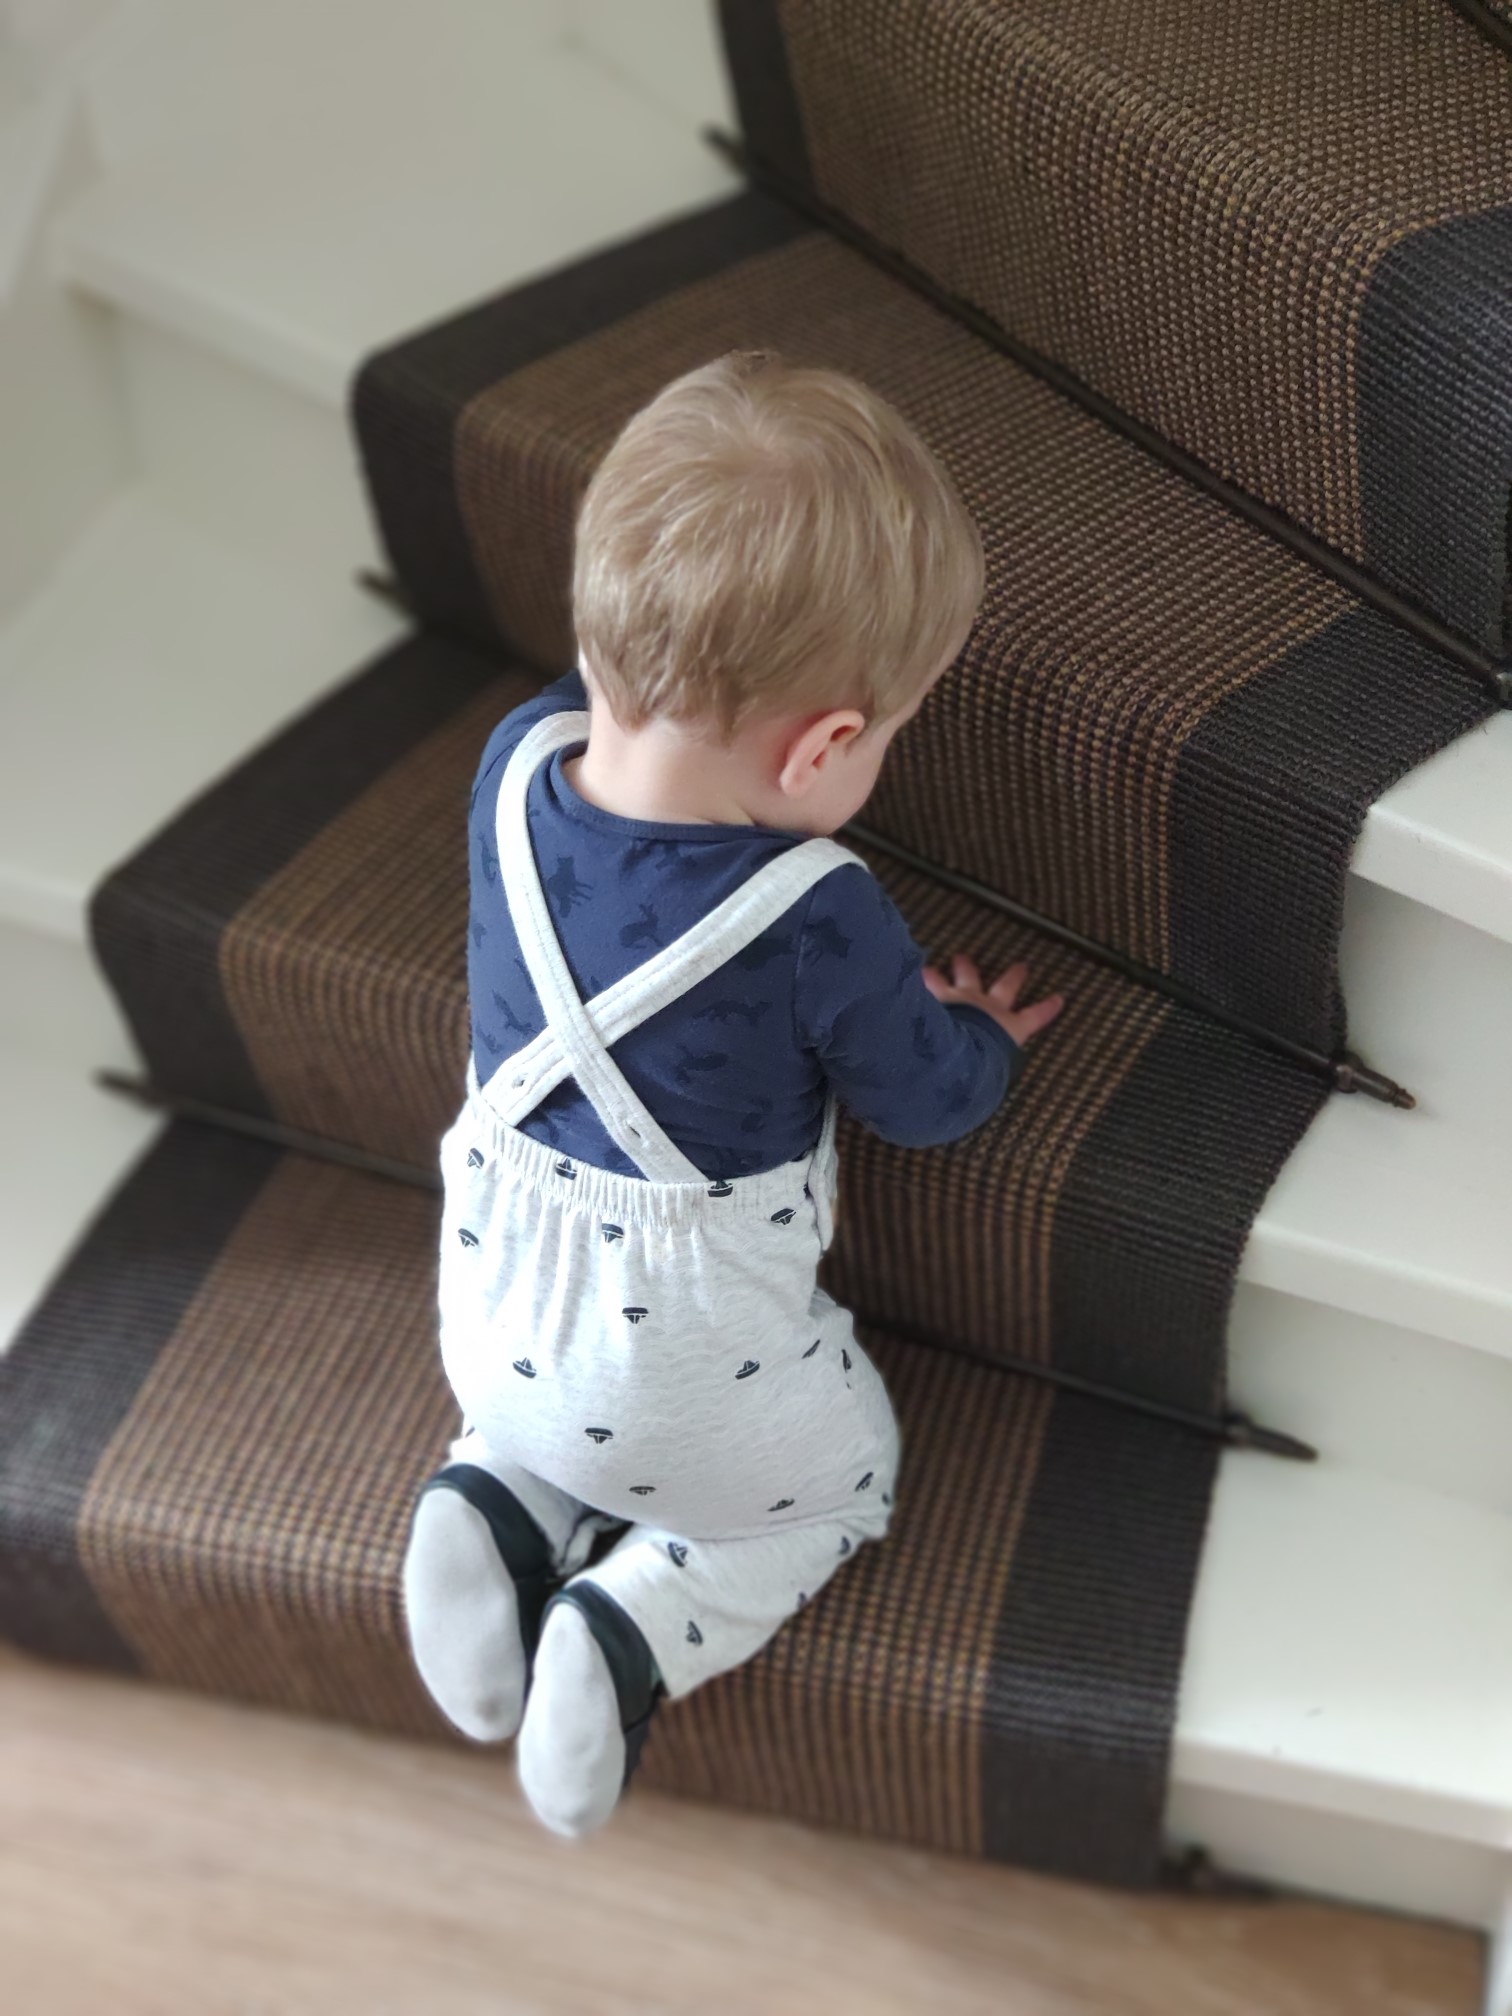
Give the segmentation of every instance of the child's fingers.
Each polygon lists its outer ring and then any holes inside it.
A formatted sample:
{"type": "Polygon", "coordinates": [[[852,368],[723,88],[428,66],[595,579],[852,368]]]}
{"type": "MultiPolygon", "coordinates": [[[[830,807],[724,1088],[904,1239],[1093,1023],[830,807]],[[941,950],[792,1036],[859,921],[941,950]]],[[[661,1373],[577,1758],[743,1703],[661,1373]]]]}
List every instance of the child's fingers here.
{"type": "Polygon", "coordinates": [[[949,999],[955,994],[956,990],[943,972],[937,966],[930,964],[923,967],[921,976],[926,987],[933,997],[942,1001],[949,999]]]}
{"type": "Polygon", "coordinates": [[[1064,1006],[1064,996],[1054,995],[1032,1004],[1007,1019],[1010,1032],[1021,1045],[1031,1040],[1051,1024],[1060,1014],[1064,1006]]]}
{"type": "Polygon", "coordinates": [[[1024,962],[1018,962],[1006,970],[993,984],[989,991],[991,999],[998,1005],[1009,1008],[1014,1006],[1028,976],[1028,968],[1024,962]]]}
{"type": "Polygon", "coordinates": [[[951,962],[952,978],[957,989],[977,995],[983,991],[980,973],[974,961],[966,955],[956,955],[951,962]]]}

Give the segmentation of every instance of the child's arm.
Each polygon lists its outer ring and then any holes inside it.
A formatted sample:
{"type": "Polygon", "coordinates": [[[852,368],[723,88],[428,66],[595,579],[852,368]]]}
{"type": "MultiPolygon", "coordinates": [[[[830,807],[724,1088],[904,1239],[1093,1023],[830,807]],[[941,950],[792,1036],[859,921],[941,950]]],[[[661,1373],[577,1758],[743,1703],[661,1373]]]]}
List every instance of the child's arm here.
{"type": "Polygon", "coordinates": [[[872,876],[859,869],[838,871],[817,885],[810,899],[801,936],[795,1005],[800,1039],[815,1052],[835,1092],[854,1115],[886,1140],[911,1148],[950,1142],[980,1126],[998,1108],[1020,1068],[1022,1046],[1060,1011],[1058,1000],[1017,1007],[1024,976],[1018,968],[984,991],[969,961],[957,961],[954,987],[929,970],[948,999],[937,998],[906,923],[872,876]]]}

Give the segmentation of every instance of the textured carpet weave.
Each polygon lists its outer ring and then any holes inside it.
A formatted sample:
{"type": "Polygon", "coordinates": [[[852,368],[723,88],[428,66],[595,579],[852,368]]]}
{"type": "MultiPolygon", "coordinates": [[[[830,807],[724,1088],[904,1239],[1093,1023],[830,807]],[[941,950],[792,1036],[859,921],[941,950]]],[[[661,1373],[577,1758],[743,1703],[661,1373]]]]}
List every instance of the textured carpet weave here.
{"type": "MultiPolygon", "coordinates": [[[[444,1735],[413,1676],[402,1638],[398,1571],[411,1502],[455,1425],[434,1345],[436,1202],[422,1191],[182,1125],[149,1153],[0,1366],[0,1632],[40,1653],[136,1671],[165,1683],[413,1734],[444,1735]]],[[[661,1714],[646,1758],[645,1783],[904,1840],[1140,1883],[1154,1876],[1165,1765],[1165,1720],[1149,1708],[1173,1692],[1213,1455],[1198,1436],[873,1334],[867,1338],[888,1380],[906,1437],[894,1535],[847,1570],[755,1663],[661,1714]]]]}
{"type": "Polygon", "coordinates": [[[1125,409],[1496,652],[1503,650],[1512,469],[1512,97],[1505,52],[1444,0],[927,0],[723,0],[740,113],[754,151],[1125,409]]]}

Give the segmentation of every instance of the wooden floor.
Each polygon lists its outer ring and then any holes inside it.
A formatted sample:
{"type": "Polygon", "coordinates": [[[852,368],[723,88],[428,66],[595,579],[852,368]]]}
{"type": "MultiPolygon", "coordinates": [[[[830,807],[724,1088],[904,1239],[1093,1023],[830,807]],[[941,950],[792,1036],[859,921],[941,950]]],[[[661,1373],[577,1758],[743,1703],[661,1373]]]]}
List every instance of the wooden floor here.
{"type": "Polygon", "coordinates": [[[487,1757],[414,1746],[32,1664],[0,1651],[0,2003],[8,2016],[369,2016],[639,2016],[916,2016],[1393,2016],[1474,2016],[1484,1949],[1470,1934],[1296,1902],[1234,1905],[1127,1897],[646,1796],[633,1797],[607,1834],[576,1848],[543,1836],[523,1808],[508,1767],[487,1757]]]}

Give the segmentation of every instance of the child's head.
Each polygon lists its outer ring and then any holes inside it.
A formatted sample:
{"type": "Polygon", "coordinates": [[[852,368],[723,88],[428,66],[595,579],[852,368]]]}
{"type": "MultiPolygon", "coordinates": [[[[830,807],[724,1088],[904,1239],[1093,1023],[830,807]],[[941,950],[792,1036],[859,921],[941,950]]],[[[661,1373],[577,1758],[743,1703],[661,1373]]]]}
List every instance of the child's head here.
{"type": "Polygon", "coordinates": [[[573,593],[575,626],[586,670],[621,730],[666,723],[728,747],[752,738],[784,796],[806,800],[801,823],[825,831],[857,810],[872,786],[888,741],[963,645],[983,591],[983,560],[977,531],[946,472],[900,416],[868,388],[834,371],[793,366],[769,354],[736,352],[677,379],[631,419],[598,468],[579,511],[573,593]]]}

